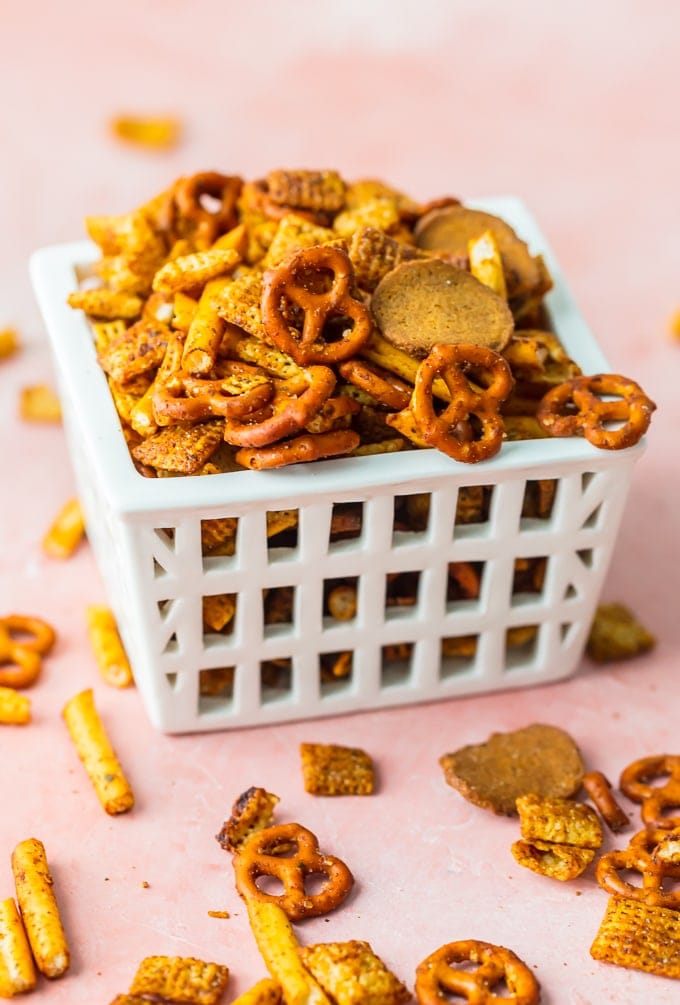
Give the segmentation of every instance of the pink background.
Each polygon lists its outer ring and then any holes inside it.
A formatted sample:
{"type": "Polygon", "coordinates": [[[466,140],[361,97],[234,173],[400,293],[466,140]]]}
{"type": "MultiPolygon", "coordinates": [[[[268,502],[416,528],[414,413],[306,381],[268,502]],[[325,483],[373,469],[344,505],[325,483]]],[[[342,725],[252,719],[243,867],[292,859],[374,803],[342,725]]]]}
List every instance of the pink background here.
{"type": "Polygon", "coordinates": [[[213,839],[235,796],[254,783],[280,795],[279,819],[298,819],[318,834],[325,849],[346,859],[358,879],[352,898],[338,913],[299,927],[301,942],[364,938],[409,986],[417,963],[444,942],[473,937],[510,946],[536,970],[547,1005],[596,1005],[678,1001],[678,983],[595,963],[588,952],[608,899],[589,873],[569,885],[553,882],[517,867],[509,852],[518,824],[477,810],[444,784],[437,759],[445,751],[539,720],[569,728],[589,763],[615,781],[628,761],[652,753],[678,753],[679,531],[677,512],[680,345],[669,336],[670,317],[679,306],[680,8],[671,0],[579,0],[551,7],[543,2],[313,2],[242,4],[169,0],[45,3],[27,0],[0,7],[0,285],[0,324],[20,328],[24,350],[0,366],[0,614],[16,611],[43,616],[58,628],[59,642],[31,696],[35,721],[26,728],[0,727],[0,899],[13,894],[10,851],[23,837],[39,836],[46,845],[73,954],[72,970],[60,982],[41,982],[33,998],[57,1005],[96,1005],[126,990],[141,957],[150,954],[190,955],[226,962],[233,972],[226,1003],[265,973],[232,881],[229,859],[213,839]],[[185,172],[214,168],[253,177],[278,167],[337,167],[345,177],[379,176],[419,198],[515,193],[526,200],[555,251],[574,295],[615,370],[639,380],[659,406],[638,468],[604,596],[630,605],[660,641],[652,655],[600,669],[585,661],[573,680],[536,690],[259,730],[176,738],[153,733],[135,690],[117,692],[100,683],[84,632],[84,605],[106,598],[86,544],[68,563],[49,561],[39,541],[59,505],[75,491],[61,429],[21,423],[16,412],[20,387],[52,379],[49,351],[27,276],[27,257],[39,246],[82,237],[84,215],[129,210],[185,172]],[[90,684],[136,793],[138,806],[128,816],[110,819],[100,809],[72,749],[59,714],[65,699],[90,684]],[[363,745],[377,762],[381,787],[374,798],[322,800],[303,793],[296,748],[303,739],[363,745]],[[186,124],[184,143],[171,153],[149,153],[120,145],[108,135],[107,121],[119,111],[178,114],[186,124]],[[229,920],[208,917],[208,910],[229,910],[229,920]]]}

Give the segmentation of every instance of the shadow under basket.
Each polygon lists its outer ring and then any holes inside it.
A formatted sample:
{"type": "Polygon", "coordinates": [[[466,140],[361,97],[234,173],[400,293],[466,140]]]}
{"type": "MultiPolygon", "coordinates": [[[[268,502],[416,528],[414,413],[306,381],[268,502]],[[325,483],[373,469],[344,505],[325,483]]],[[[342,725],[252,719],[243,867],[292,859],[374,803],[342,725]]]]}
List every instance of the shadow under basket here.
{"type": "MultiPolygon", "coordinates": [[[[263,472],[245,471],[201,477],[144,478],[133,467],[86,318],[66,305],[66,298],[99,251],[90,242],[44,248],[32,257],[32,279],[53,348],[67,438],[90,541],[151,723],[161,731],[178,733],[271,724],[542,684],[570,676],[579,664],[616,539],[634,467],[644,444],[621,451],[600,451],[581,438],[508,441],[493,459],[476,465],[463,465],[432,449],[323,461],[263,472]],[[229,548],[205,548],[212,529],[226,521],[232,530],[229,548]],[[226,622],[205,615],[226,609],[226,622]]],[[[588,373],[608,371],[608,365],[573,302],[537,225],[517,199],[501,198],[476,204],[505,218],[547,263],[555,283],[546,300],[554,328],[569,355],[588,373]]]]}

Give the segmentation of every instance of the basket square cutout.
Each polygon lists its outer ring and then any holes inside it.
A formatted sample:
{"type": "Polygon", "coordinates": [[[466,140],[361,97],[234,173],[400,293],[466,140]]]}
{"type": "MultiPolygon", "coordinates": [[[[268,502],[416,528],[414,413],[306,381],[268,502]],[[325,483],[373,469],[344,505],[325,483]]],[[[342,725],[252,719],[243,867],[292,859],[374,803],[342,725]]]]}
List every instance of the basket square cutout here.
{"type": "Polygon", "coordinates": [[[323,696],[329,696],[352,690],[354,675],[354,655],[349,649],[340,651],[321,653],[319,659],[319,669],[321,692],[323,696]]]}
{"type": "Polygon", "coordinates": [[[445,637],[441,641],[441,660],[439,676],[442,681],[465,674],[474,672],[479,639],[477,634],[470,635],[445,637]]]}
{"type": "Polygon", "coordinates": [[[323,587],[323,619],[329,619],[330,624],[338,622],[351,622],[356,618],[358,603],[359,577],[354,576],[335,579],[324,580],[323,587]]]}
{"type": "Polygon", "coordinates": [[[260,691],[262,704],[267,705],[291,700],[293,695],[293,662],[290,656],[268,660],[260,661],[260,691]]]}
{"type": "Polygon", "coordinates": [[[403,535],[413,536],[426,534],[429,528],[431,505],[431,492],[394,496],[393,533],[393,540],[403,535]]]}
{"type": "Polygon", "coordinates": [[[485,562],[449,562],[447,569],[447,591],[446,596],[447,608],[451,609],[461,604],[475,602],[479,600],[485,568],[485,562]]]}
{"type": "Polygon", "coordinates": [[[208,709],[233,703],[236,674],[236,669],[233,665],[224,667],[199,670],[199,708],[208,709]]]}
{"type": "Polygon", "coordinates": [[[237,517],[229,516],[220,517],[201,520],[201,548],[203,557],[232,557],[236,552],[239,521],[237,517]]]}
{"type": "Polygon", "coordinates": [[[269,636],[280,634],[285,630],[290,630],[294,626],[295,618],[296,587],[290,585],[285,585],[262,590],[262,606],[263,622],[265,629],[265,634],[269,636]]]}
{"type": "Polygon", "coordinates": [[[519,557],[515,559],[513,572],[512,591],[513,604],[523,597],[541,595],[544,590],[548,564],[547,556],[541,557],[519,557]]]}
{"type": "Polygon", "coordinates": [[[390,643],[382,646],[381,653],[382,664],[381,669],[381,688],[385,689],[404,686],[411,682],[413,675],[413,668],[415,653],[415,648],[413,642],[401,642],[399,643],[390,643]]]}
{"type": "Polygon", "coordinates": [[[205,634],[211,633],[230,634],[234,631],[235,625],[238,600],[238,595],[233,593],[222,593],[211,595],[204,595],[202,599],[202,607],[203,629],[205,634]]]}
{"type": "Polygon", "coordinates": [[[554,509],[558,487],[558,479],[538,479],[526,481],[521,514],[522,520],[536,520],[543,521],[550,520],[554,509]]]}
{"type": "Polygon", "coordinates": [[[281,551],[294,554],[298,547],[299,539],[299,509],[292,509],[267,511],[266,520],[267,549],[270,559],[281,557],[281,551]]]}
{"type": "Polygon", "coordinates": [[[341,503],[333,503],[331,514],[329,548],[330,552],[342,550],[348,546],[353,547],[361,540],[364,529],[364,504],[360,502],[345,502],[341,503]]]}
{"type": "Polygon", "coordinates": [[[540,626],[535,624],[508,628],[505,635],[506,655],[506,669],[510,672],[516,669],[527,668],[534,663],[538,652],[538,646],[540,626]]]}
{"type": "Polygon", "coordinates": [[[419,591],[421,575],[420,571],[404,571],[406,572],[387,573],[385,579],[385,608],[387,617],[404,616],[415,613],[419,603],[419,591]]]}

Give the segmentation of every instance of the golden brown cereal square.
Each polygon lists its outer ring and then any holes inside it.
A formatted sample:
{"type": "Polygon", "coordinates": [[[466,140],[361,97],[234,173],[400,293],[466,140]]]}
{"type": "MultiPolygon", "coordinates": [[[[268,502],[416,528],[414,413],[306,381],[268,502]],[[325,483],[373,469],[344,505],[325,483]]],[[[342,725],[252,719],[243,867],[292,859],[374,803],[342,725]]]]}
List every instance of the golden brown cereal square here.
{"type": "Polygon", "coordinates": [[[301,743],[300,748],[304,788],[309,794],[330,796],[343,795],[365,795],[373,793],[375,785],[374,767],[371,757],[362,749],[333,744],[301,743]]]}
{"type": "Polygon", "coordinates": [[[571,845],[584,848],[598,849],[602,843],[602,830],[598,816],[590,806],[561,797],[540,797],[530,792],[517,798],[516,805],[519,816],[522,837],[528,841],[538,840],[571,845]]]}
{"type": "Polygon", "coordinates": [[[229,819],[224,822],[220,832],[216,837],[218,842],[225,850],[235,851],[253,834],[270,826],[273,820],[274,809],[280,798],[260,787],[252,786],[239,796],[233,805],[229,819]]]}
{"type": "Polygon", "coordinates": [[[297,250],[319,245],[335,244],[338,240],[337,234],[332,230],[321,226],[289,212],[280,220],[276,232],[268,249],[263,264],[270,268],[281,264],[287,255],[297,250]]]}
{"type": "Polygon", "coordinates": [[[189,957],[149,956],[140,963],[130,988],[130,995],[151,995],[160,997],[178,1005],[216,1005],[228,982],[229,970],[226,966],[189,957]]]}
{"type": "Polygon", "coordinates": [[[591,957],[600,961],[669,978],[680,979],[680,912],[661,907],[650,907],[639,901],[626,898],[611,897],[598,933],[590,949],[591,957]]]}
{"type": "Polygon", "coordinates": [[[21,418],[28,421],[60,423],[62,418],[61,404],[58,396],[50,386],[45,384],[24,386],[20,391],[19,412],[21,418]]]}
{"type": "Polygon", "coordinates": [[[344,206],[345,194],[345,183],[336,170],[288,170],[276,169],[269,172],[266,179],[270,199],[279,204],[317,211],[336,212],[344,206]]]}
{"type": "Polygon", "coordinates": [[[595,857],[595,851],[592,849],[538,840],[529,841],[521,840],[513,843],[511,847],[512,855],[519,864],[539,874],[562,881],[567,881],[575,878],[582,874],[595,857]]]}
{"type": "Polygon", "coordinates": [[[586,647],[587,655],[596,662],[607,662],[631,658],[650,650],[656,645],[656,639],[643,625],[638,622],[634,614],[622,604],[612,603],[597,606],[586,647]]]}
{"type": "Polygon", "coordinates": [[[123,335],[108,344],[98,356],[100,367],[117,383],[125,383],[140,375],[156,369],[162,361],[172,336],[171,330],[163,324],[152,319],[142,319],[125,331],[123,335]]]}
{"type": "Polygon", "coordinates": [[[215,299],[215,308],[218,314],[226,321],[242,329],[252,335],[262,338],[265,334],[261,311],[262,287],[262,276],[254,270],[243,270],[233,281],[226,284],[215,299]]]}
{"type": "Polygon", "coordinates": [[[204,625],[215,632],[219,632],[232,622],[236,609],[236,594],[225,594],[211,595],[202,597],[202,613],[204,625]]]}
{"type": "Polygon", "coordinates": [[[300,948],[300,955],[304,965],[336,1005],[400,1005],[411,1000],[411,993],[374,953],[368,942],[356,940],[345,942],[317,944],[300,948]]]}
{"type": "Polygon", "coordinates": [[[140,463],[164,471],[177,472],[183,474],[193,474],[206,463],[223,440],[223,420],[214,420],[206,423],[192,425],[183,423],[165,428],[132,448],[132,456],[140,463]]]}

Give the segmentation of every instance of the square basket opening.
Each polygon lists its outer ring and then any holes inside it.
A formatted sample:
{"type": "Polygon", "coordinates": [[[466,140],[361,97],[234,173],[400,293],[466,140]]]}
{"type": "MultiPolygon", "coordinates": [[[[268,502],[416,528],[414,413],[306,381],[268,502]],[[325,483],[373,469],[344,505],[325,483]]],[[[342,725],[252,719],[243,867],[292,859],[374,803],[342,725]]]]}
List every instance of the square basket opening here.
{"type": "Polygon", "coordinates": [[[325,626],[354,621],[356,617],[359,603],[359,576],[349,576],[345,577],[328,579],[323,581],[323,617],[325,626]]]}

